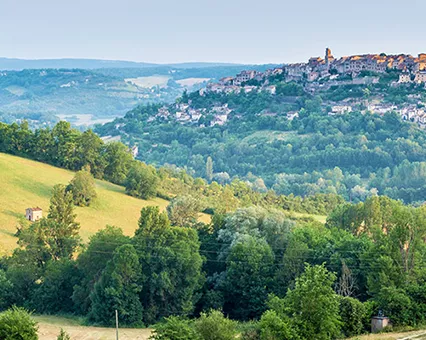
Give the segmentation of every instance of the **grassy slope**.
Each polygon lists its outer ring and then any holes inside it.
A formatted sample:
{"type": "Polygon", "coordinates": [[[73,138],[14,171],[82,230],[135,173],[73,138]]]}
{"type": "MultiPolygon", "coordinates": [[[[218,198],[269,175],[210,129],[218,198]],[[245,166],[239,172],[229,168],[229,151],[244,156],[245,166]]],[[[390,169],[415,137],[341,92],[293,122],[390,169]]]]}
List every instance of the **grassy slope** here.
{"type": "MultiPolygon", "coordinates": [[[[73,178],[73,172],[57,168],[41,163],[13,156],[0,153],[0,255],[11,251],[16,245],[16,239],[14,235],[19,218],[24,217],[26,207],[40,206],[47,215],[52,187],[56,184],[66,184],[73,178]]],[[[98,197],[92,206],[84,208],[76,208],[77,219],[81,224],[80,234],[86,242],[89,236],[108,225],[114,225],[122,228],[126,234],[132,235],[136,227],[141,208],[145,206],[154,205],[164,209],[169,202],[158,198],[146,201],[127,196],[124,192],[124,188],[104,181],[96,180],[98,197]]],[[[209,216],[203,214],[200,219],[205,222],[209,221],[209,216]]]]}

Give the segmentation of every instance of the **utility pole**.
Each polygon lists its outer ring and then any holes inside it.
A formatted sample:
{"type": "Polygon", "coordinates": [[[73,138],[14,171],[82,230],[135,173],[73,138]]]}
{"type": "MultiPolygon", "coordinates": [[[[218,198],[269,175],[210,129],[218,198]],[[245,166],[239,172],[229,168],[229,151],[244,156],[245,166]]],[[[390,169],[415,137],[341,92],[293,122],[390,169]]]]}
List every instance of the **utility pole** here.
{"type": "Polygon", "coordinates": [[[118,329],[118,312],[119,311],[115,310],[116,326],[116,340],[119,340],[118,329]]]}

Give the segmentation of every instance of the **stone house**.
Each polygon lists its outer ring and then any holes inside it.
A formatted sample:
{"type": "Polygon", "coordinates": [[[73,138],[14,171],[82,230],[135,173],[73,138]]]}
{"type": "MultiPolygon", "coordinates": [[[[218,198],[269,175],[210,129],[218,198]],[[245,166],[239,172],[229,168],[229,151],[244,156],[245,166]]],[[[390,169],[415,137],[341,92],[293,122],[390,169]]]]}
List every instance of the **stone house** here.
{"type": "Polygon", "coordinates": [[[398,83],[411,83],[411,75],[409,74],[410,73],[404,72],[403,73],[399,75],[399,78],[398,83]]]}
{"type": "Polygon", "coordinates": [[[420,71],[415,74],[415,77],[414,82],[417,83],[426,83],[426,72],[424,71],[420,71]]]}
{"type": "Polygon", "coordinates": [[[42,209],[38,207],[34,207],[36,208],[28,208],[27,207],[25,217],[26,215],[26,220],[33,222],[40,220],[43,216],[42,215],[42,209]]]}

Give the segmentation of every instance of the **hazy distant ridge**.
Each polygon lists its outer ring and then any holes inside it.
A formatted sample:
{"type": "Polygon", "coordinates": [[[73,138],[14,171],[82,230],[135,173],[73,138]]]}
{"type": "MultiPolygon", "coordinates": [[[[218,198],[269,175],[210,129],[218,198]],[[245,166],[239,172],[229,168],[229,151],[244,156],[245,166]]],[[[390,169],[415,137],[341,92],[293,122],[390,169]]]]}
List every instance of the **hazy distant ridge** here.
{"type": "Polygon", "coordinates": [[[12,70],[35,69],[59,68],[70,69],[76,68],[81,69],[119,68],[144,68],[164,66],[164,67],[185,68],[197,68],[221,66],[236,66],[239,64],[226,63],[204,62],[191,62],[167,64],[161,64],[138,62],[129,61],[111,60],[87,59],[75,59],[71,58],[61,59],[28,59],[6,58],[0,57],[0,70],[12,70]]]}

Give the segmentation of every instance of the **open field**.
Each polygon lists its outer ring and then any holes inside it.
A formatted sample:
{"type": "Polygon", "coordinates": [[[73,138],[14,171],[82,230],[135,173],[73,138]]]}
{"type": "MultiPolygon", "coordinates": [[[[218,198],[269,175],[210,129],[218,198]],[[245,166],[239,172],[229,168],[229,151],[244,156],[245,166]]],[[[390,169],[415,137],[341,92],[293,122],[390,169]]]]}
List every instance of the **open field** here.
{"type": "Polygon", "coordinates": [[[212,78],[187,78],[179,80],[178,80],[175,82],[183,86],[189,87],[199,83],[206,82],[207,82],[212,78]]]}
{"type": "Polygon", "coordinates": [[[325,224],[326,222],[327,216],[323,215],[308,214],[295,212],[292,212],[289,214],[297,218],[312,218],[317,221],[325,224]]]}
{"type": "MultiPolygon", "coordinates": [[[[109,328],[86,326],[81,326],[80,321],[70,318],[51,316],[34,316],[34,318],[38,323],[39,329],[38,334],[40,340],[56,340],[61,328],[63,328],[70,336],[72,340],[115,340],[115,329],[109,328]]],[[[151,333],[151,329],[119,329],[119,336],[120,340],[147,340],[151,333]]]]}
{"type": "Polygon", "coordinates": [[[306,138],[311,135],[305,134],[299,134],[293,131],[288,131],[282,132],[284,131],[266,130],[260,130],[262,131],[257,131],[245,137],[243,141],[250,144],[271,143],[275,141],[275,140],[291,142],[296,139],[306,138]]]}
{"type": "Polygon", "coordinates": [[[125,79],[125,82],[128,82],[137,86],[144,88],[149,88],[157,86],[162,87],[166,87],[169,79],[171,78],[167,76],[147,76],[149,77],[145,77],[131,78],[125,79]]]}
{"type": "Polygon", "coordinates": [[[91,114],[80,114],[72,115],[58,114],[57,116],[61,120],[65,120],[71,122],[72,124],[77,126],[84,125],[105,124],[105,123],[113,121],[115,117],[104,117],[106,118],[96,117],[91,114]]]}
{"type": "MultiPolygon", "coordinates": [[[[30,160],[0,153],[0,254],[9,253],[16,247],[16,239],[14,235],[19,219],[24,217],[25,209],[29,207],[38,206],[47,214],[51,192],[54,184],[66,184],[73,178],[73,172],[30,160]]],[[[75,211],[77,215],[77,219],[81,224],[80,234],[85,242],[90,236],[107,225],[112,225],[122,228],[127,235],[132,235],[137,226],[141,208],[145,206],[158,206],[164,210],[169,201],[157,198],[147,201],[131,197],[125,194],[124,188],[105,181],[96,180],[96,184],[98,197],[90,207],[77,207],[75,211]]],[[[203,214],[200,219],[205,222],[209,221],[210,217],[203,214]]]]}

